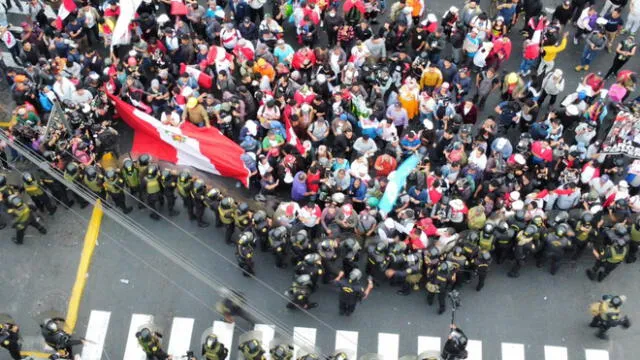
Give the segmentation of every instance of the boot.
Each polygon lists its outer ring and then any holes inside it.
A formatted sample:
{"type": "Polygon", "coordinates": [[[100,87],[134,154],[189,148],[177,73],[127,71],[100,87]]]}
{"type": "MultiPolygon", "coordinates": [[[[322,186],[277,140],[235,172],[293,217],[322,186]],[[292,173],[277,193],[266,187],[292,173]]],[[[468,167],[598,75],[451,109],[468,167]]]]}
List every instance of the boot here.
{"type": "Polygon", "coordinates": [[[605,330],[601,328],[596,335],[599,339],[606,340],[608,340],[608,337],[605,330]]]}
{"type": "Polygon", "coordinates": [[[156,220],[160,220],[160,216],[156,213],[154,212],[149,215],[152,219],[158,221],[156,220]]]}
{"type": "Polygon", "coordinates": [[[318,303],[314,303],[316,302],[312,303],[309,303],[307,307],[307,309],[309,309],[316,308],[318,305],[318,303]]]}
{"type": "Polygon", "coordinates": [[[53,207],[48,213],[50,214],[48,215],[54,215],[56,213],[57,209],[57,207],[53,207]]]}
{"type": "Polygon", "coordinates": [[[209,223],[201,220],[201,221],[198,222],[198,226],[202,228],[205,228],[209,226],[209,223]]]}
{"type": "Polygon", "coordinates": [[[595,315],[589,325],[591,327],[597,328],[599,325],[599,318],[596,316],[595,315]]]}
{"type": "Polygon", "coordinates": [[[124,208],[123,211],[124,214],[128,214],[132,212],[131,211],[134,209],[131,207],[126,207],[128,208],[124,208]]]}
{"type": "Polygon", "coordinates": [[[594,281],[596,278],[596,276],[593,270],[591,269],[587,269],[586,272],[586,274],[591,281],[594,281]]]}
{"type": "Polygon", "coordinates": [[[599,272],[601,273],[598,273],[597,281],[600,282],[608,275],[604,272],[599,272]]]}

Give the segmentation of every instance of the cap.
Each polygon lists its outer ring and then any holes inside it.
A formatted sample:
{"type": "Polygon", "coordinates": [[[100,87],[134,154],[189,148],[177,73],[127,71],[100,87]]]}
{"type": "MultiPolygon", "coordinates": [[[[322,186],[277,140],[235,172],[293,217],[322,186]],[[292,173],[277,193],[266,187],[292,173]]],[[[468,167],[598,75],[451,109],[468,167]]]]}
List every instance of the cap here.
{"type": "Polygon", "coordinates": [[[515,84],[518,80],[518,76],[515,72],[511,72],[506,76],[506,80],[508,84],[515,84]]]}
{"type": "Polygon", "coordinates": [[[618,184],[619,187],[628,188],[629,186],[629,185],[626,180],[621,180],[618,184]]]}
{"type": "Polygon", "coordinates": [[[193,97],[191,97],[190,99],[189,97],[187,104],[187,108],[190,109],[194,108],[198,103],[198,102],[197,98],[193,97]]]}
{"type": "Polygon", "coordinates": [[[280,45],[281,44],[285,44],[285,41],[282,39],[278,39],[276,42],[276,44],[280,45]]]}
{"type": "Polygon", "coordinates": [[[577,106],[573,104],[567,106],[566,111],[567,115],[572,116],[576,116],[579,114],[579,110],[577,106]]]}

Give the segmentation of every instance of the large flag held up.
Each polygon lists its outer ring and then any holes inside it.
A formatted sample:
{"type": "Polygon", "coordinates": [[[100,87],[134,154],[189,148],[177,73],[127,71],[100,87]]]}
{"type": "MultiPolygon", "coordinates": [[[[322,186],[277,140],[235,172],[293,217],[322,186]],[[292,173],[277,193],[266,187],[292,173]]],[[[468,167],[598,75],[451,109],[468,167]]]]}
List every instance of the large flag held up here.
{"type": "Polygon", "coordinates": [[[130,23],[134,19],[136,12],[142,1],[142,0],[119,0],[120,13],[112,33],[111,47],[122,44],[127,44],[130,42],[131,36],[129,29],[130,23]]]}
{"type": "Polygon", "coordinates": [[[179,127],[165,125],[153,117],[125,102],[115,95],[107,93],[109,97],[115,102],[116,109],[124,121],[135,130],[132,152],[137,154],[146,153],[158,159],[174,163],[178,165],[191,166],[200,170],[222,176],[234,178],[241,182],[247,188],[250,174],[241,157],[244,152],[242,148],[215,128],[199,128],[191,123],[185,122],[179,127]]]}

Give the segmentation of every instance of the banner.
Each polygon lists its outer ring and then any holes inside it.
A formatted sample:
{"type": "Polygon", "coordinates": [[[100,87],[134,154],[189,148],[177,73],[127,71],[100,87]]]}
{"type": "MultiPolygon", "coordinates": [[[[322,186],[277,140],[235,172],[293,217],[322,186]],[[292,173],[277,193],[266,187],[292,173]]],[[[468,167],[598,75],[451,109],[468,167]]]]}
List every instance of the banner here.
{"type": "Polygon", "coordinates": [[[408,175],[419,165],[422,156],[418,154],[413,154],[402,163],[389,177],[389,182],[383,195],[378,205],[378,207],[383,216],[384,216],[392,211],[395,205],[397,199],[406,182],[408,175]]]}

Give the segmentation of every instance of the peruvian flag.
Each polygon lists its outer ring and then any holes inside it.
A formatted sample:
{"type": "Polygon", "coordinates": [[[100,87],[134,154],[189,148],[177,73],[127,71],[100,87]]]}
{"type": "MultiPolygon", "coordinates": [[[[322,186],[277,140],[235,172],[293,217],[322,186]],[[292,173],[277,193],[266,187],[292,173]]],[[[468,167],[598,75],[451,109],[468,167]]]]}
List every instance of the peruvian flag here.
{"type": "Polygon", "coordinates": [[[187,15],[188,11],[187,7],[182,0],[171,0],[170,9],[170,14],[173,16],[182,16],[187,15]]]}
{"type": "Polygon", "coordinates": [[[224,48],[220,46],[212,45],[209,49],[207,56],[207,61],[208,65],[214,65],[218,62],[229,61],[229,62],[233,61],[233,55],[229,54],[224,48]]]}
{"type": "Polygon", "coordinates": [[[77,9],[77,5],[75,4],[74,0],[63,0],[63,1],[58,10],[58,12],[56,20],[56,27],[59,31],[63,29],[63,20],[65,19],[73,12],[77,9]]]}
{"type": "Polygon", "coordinates": [[[194,67],[181,63],[180,66],[180,74],[188,73],[193,78],[197,79],[199,86],[207,89],[211,88],[213,84],[213,80],[211,76],[194,67]]]}
{"type": "Polygon", "coordinates": [[[296,134],[292,126],[291,125],[290,119],[288,117],[284,117],[285,126],[286,132],[286,139],[289,144],[294,145],[300,154],[305,154],[306,150],[302,144],[302,143],[296,134]]]}
{"type": "Polygon", "coordinates": [[[241,147],[225,136],[215,128],[199,128],[188,122],[183,123],[179,128],[165,125],[150,115],[130,105],[111,93],[106,93],[114,103],[119,116],[135,131],[132,153],[147,153],[156,158],[179,165],[191,166],[200,170],[226,177],[235,178],[247,187],[250,174],[241,157],[244,151],[241,147]]]}

